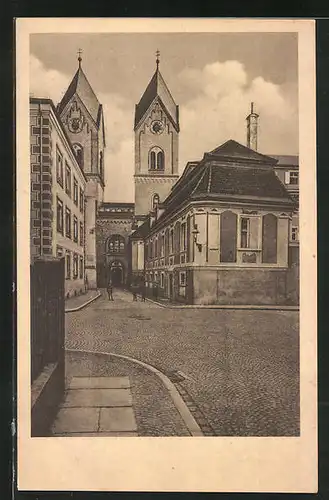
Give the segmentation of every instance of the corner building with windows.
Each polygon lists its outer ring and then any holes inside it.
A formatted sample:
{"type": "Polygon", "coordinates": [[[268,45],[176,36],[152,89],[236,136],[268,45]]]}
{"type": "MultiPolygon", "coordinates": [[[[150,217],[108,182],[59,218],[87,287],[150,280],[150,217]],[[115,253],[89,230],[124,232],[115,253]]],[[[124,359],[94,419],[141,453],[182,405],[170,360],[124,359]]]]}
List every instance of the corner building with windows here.
{"type": "Polygon", "coordinates": [[[168,196],[132,235],[133,255],[133,270],[144,275],[147,289],[156,285],[159,295],[174,301],[190,304],[280,304],[295,303],[297,299],[292,293],[298,284],[291,285],[291,269],[289,265],[289,225],[295,209],[295,203],[276,173],[277,159],[261,154],[232,140],[230,140],[206,154],[201,161],[188,163],[184,172],[168,196]],[[143,269],[139,268],[144,259],[143,269]]]}
{"type": "Polygon", "coordinates": [[[67,297],[85,292],[84,268],[85,264],[85,193],[87,180],[81,167],[78,162],[70,140],[53,103],[50,99],[30,98],[30,136],[31,196],[30,227],[31,235],[30,239],[31,261],[41,258],[48,258],[57,257],[65,259],[65,293],[67,297]]]}

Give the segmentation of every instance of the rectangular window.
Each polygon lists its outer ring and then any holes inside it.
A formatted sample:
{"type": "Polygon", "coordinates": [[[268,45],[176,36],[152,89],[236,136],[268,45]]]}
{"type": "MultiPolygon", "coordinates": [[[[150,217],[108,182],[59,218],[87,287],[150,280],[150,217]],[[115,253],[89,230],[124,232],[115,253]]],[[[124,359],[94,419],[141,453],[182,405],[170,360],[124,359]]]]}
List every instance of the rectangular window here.
{"type": "Polygon", "coordinates": [[[78,256],[79,255],[75,254],[73,256],[73,278],[76,279],[78,278],[78,256]]]}
{"type": "Polygon", "coordinates": [[[66,252],[66,257],[65,255],[66,263],[66,279],[71,279],[71,256],[70,252],[66,252]]]}
{"type": "Polygon", "coordinates": [[[259,249],[259,225],[260,217],[241,217],[240,222],[240,248],[253,249],[259,249]]]}
{"type": "Polygon", "coordinates": [[[170,229],[169,238],[169,254],[172,254],[173,253],[174,245],[174,233],[173,229],[170,229]]]}
{"type": "Polygon", "coordinates": [[[66,207],[65,212],[65,233],[66,237],[71,238],[71,211],[70,209],[66,207]]]}
{"type": "Polygon", "coordinates": [[[184,271],[179,273],[179,282],[180,286],[185,286],[186,284],[186,272],[184,271]]]}
{"type": "Polygon", "coordinates": [[[63,203],[58,197],[57,199],[57,231],[61,234],[63,234],[63,203]]]}
{"type": "Polygon", "coordinates": [[[68,195],[71,196],[71,169],[67,163],[65,163],[65,190],[68,195]]]}
{"type": "Polygon", "coordinates": [[[181,238],[180,236],[181,251],[186,251],[187,244],[186,233],[186,224],[185,222],[181,224],[181,238]]]}
{"type": "Polygon", "coordinates": [[[79,274],[80,279],[83,279],[84,275],[84,265],[83,258],[84,257],[80,256],[80,276],[79,274]]]}
{"type": "Polygon", "coordinates": [[[84,213],[84,194],[82,189],[80,187],[80,194],[79,198],[80,212],[84,213]]]}
{"type": "Polygon", "coordinates": [[[57,257],[62,258],[63,256],[63,248],[61,246],[57,246],[56,252],[57,256],[57,257]]]}
{"type": "Polygon", "coordinates": [[[290,173],[289,171],[289,184],[292,185],[298,185],[299,181],[299,173],[295,171],[291,171],[290,173]]]}
{"type": "Polygon", "coordinates": [[[161,276],[161,282],[160,285],[161,283],[161,288],[164,288],[164,274],[162,271],[161,276]]]}
{"type": "Polygon", "coordinates": [[[295,241],[294,242],[298,241],[299,237],[298,239],[298,227],[294,226],[292,226],[291,229],[291,241],[295,241]]]}
{"type": "Polygon", "coordinates": [[[56,171],[57,181],[63,188],[63,158],[61,153],[57,147],[56,150],[56,171]]]}
{"type": "Polygon", "coordinates": [[[164,235],[162,235],[164,234],[160,235],[160,256],[163,257],[164,257],[164,235]]]}
{"type": "Polygon", "coordinates": [[[76,206],[78,206],[79,201],[78,186],[78,182],[76,178],[74,176],[73,187],[73,199],[76,206]]]}
{"type": "Polygon", "coordinates": [[[80,246],[83,246],[84,244],[84,229],[83,224],[84,223],[80,222],[80,246]]]}
{"type": "Polygon", "coordinates": [[[73,223],[73,238],[75,242],[78,242],[78,220],[76,216],[74,214],[73,223]]]}

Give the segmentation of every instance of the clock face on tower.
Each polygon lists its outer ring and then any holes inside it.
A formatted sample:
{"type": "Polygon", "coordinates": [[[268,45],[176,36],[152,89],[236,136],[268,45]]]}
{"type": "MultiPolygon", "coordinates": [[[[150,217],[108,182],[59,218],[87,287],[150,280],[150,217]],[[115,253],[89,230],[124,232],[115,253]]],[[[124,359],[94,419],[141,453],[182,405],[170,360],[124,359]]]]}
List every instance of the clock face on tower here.
{"type": "Polygon", "coordinates": [[[69,121],[69,128],[71,132],[76,133],[81,132],[83,125],[81,118],[71,118],[69,121]]]}
{"type": "Polygon", "coordinates": [[[164,129],[164,125],[161,121],[157,120],[156,120],[151,123],[151,130],[153,133],[158,135],[162,133],[164,129]]]}

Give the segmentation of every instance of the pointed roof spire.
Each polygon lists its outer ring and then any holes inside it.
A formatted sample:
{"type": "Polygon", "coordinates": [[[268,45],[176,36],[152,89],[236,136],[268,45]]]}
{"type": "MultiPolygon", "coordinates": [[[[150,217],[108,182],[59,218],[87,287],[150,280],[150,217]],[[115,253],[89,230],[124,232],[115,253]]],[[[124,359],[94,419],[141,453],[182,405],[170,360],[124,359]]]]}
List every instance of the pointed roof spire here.
{"type": "Polygon", "coordinates": [[[156,61],[157,71],[159,70],[160,56],[160,52],[158,49],[156,52],[156,61]]]}
{"type": "Polygon", "coordinates": [[[73,78],[57,108],[60,114],[64,110],[67,104],[68,104],[75,94],[77,94],[87,109],[90,115],[94,121],[97,126],[99,126],[100,122],[102,107],[89,82],[87,78],[82,69],[81,64],[82,59],[81,57],[82,51],[80,48],[78,51],[78,58],[79,66],[73,78]]]}
{"type": "Polygon", "coordinates": [[[159,49],[156,52],[156,70],[154,74],[135,109],[135,129],[141,121],[156,97],[159,98],[175,128],[179,131],[179,121],[178,108],[159,70],[160,56],[159,49]]]}
{"type": "Polygon", "coordinates": [[[79,48],[77,54],[78,52],[78,58],[79,68],[81,68],[81,64],[82,60],[81,56],[82,54],[82,49],[79,48]]]}

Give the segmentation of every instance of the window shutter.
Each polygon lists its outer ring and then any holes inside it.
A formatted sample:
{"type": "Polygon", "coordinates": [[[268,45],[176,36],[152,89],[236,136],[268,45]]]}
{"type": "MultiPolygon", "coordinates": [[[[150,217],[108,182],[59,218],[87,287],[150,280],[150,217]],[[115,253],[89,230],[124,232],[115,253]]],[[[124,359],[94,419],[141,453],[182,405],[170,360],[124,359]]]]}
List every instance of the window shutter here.
{"type": "Polygon", "coordinates": [[[237,215],[230,211],[226,211],[221,214],[220,227],[220,262],[236,262],[237,235],[237,215]]]}
{"type": "Polygon", "coordinates": [[[253,249],[258,249],[259,245],[259,223],[260,219],[257,217],[250,217],[250,236],[249,240],[250,248],[253,249]]]}
{"type": "Polygon", "coordinates": [[[272,214],[267,214],[263,217],[263,221],[262,246],[262,263],[277,263],[277,217],[272,214]]]}
{"type": "Polygon", "coordinates": [[[291,172],[287,171],[285,173],[285,184],[289,184],[290,182],[290,173],[291,172]]]}

